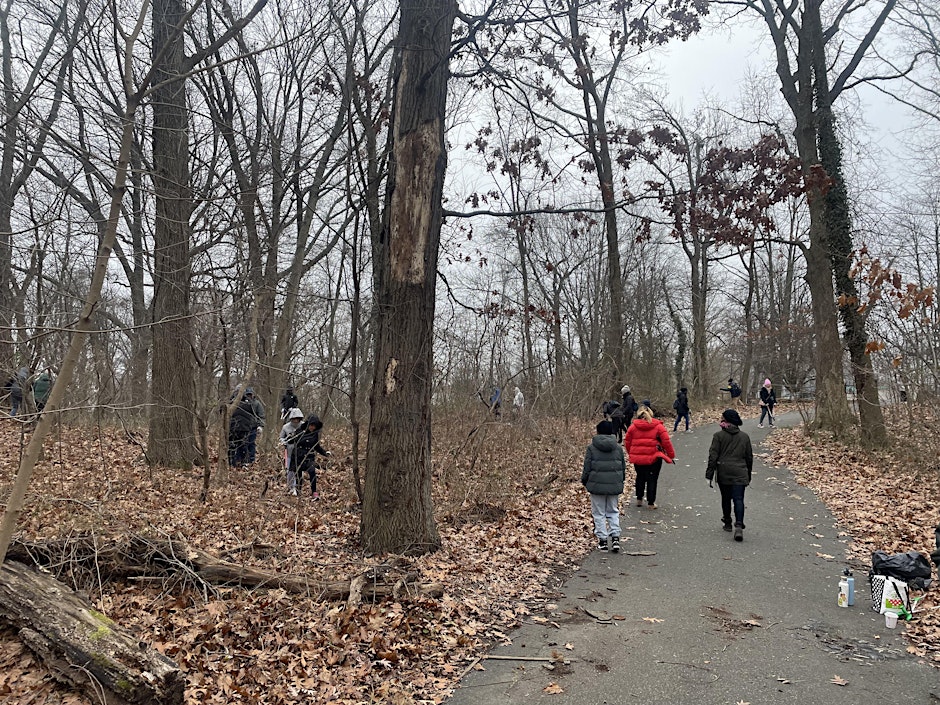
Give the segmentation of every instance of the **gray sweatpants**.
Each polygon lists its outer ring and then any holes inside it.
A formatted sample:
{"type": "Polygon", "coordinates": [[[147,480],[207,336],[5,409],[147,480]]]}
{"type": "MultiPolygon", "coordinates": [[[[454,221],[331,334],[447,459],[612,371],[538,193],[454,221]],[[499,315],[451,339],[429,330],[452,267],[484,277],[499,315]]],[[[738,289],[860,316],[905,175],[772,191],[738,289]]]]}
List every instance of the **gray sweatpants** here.
{"type": "Polygon", "coordinates": [[[592,515],[594,520],[595,536],[602,541],[611,536],[620,536],[621,532],[620,528],[618,503],[619,495],[608,495],[590,494],[592,515]]]}

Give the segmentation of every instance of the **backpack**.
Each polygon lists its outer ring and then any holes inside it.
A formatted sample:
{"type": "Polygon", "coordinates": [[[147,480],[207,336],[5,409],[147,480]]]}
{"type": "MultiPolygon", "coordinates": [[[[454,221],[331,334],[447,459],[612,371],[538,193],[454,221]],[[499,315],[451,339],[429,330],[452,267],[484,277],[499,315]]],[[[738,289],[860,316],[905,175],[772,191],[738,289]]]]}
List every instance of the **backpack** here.
{"type": "Polygon", "coordinates": [[[680,403],[678,398],[676,398],[673,403],[673,409],[678,411],[680,407],[680,403]]]}
{"type": "Polygon", "coordinates": [[[732,397],[739,397],[741,394],[741,387],[735,382],[730,385],[730,393],[732,397]]]}
{"type": "Polygon", "coordinates": [[[609,401],[604,403],[603,410],[604,415],[610,416],[614,410],[620,407],[620,403],[616,401],[609,401]]]}

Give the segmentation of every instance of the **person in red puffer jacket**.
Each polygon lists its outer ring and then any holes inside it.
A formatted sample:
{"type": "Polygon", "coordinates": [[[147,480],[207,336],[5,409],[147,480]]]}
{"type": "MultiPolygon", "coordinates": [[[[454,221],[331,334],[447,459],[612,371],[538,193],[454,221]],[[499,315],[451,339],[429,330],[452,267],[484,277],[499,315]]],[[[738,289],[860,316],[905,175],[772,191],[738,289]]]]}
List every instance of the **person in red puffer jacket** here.
{"type": "Polygon", "coordinates": [[[654,418],[651,409],[645,405],[639,407],[636,420],[630,425],[624,440],[624,446],[636,471],[636,490],[637,506],[642,506],[645,494],[649,509],[655,509],[658,480],[663,460],[672,464],[675,458],[675,451],[667,431],[662,422],[654,418]]]}

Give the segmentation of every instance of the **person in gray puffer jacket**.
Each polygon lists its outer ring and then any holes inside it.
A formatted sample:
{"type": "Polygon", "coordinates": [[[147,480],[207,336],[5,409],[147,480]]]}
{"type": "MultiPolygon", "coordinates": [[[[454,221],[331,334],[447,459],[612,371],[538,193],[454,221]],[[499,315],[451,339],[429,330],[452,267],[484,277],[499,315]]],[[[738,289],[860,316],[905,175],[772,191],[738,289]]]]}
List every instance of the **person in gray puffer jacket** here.
{"type": "Polygon", "coordinates": [[[594,522],[594,532],[597,539],[599,551],[607,551],[609,541],[611,550],[616,553],[620,551],[619,496],[623,493],[626,464],[623,447],[617,442],[612,422],[603,421],[596,426],[596,434],[587,448],[581,478],[581,482],[590,494],[592,515],[594,522]]]}
{"type": "Polygon", "coordinates": [[[717,481],[721,496],[722,522],[725,531],[732,531],[731,511],[733,507],[735,517],[734,530],[734,541],[743,541],[744,517],[744,496],[746,487],[751,482],[753,463],[753,452],[750,437],[739,429],[743,422],[735,409],[727,409],[722,413],[721,428],[713,436],[709,452],[706,477],[711,487],[713,480],[717,481]]]}

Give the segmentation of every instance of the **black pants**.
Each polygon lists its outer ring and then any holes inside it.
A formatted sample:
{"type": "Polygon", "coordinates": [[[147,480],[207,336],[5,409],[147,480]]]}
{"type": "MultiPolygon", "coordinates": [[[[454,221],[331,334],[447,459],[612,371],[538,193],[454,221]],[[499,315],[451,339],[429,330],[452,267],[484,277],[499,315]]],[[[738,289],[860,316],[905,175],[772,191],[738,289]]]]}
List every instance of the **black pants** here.
{"type": "Polygon", "coordinates": [[[624,431],[624,419],[621,417],[611,417],[611,421],[613,426],[614,433],[617,437],[618,443],[622,443],[623,439],[624,431]]]}
{"type": "Polygon", "coordinates": [[[744,520],[744,516],[745,504],[744,506],[745,485],[731,485],[718,483],[721,496],[722,522],[726,524],[731,524],[732,504],[734,513],[734,525],[745,529],[744,520]]]}
{"type": "Polygon", "coordinates": [[[309,476],[311,489],[312,494],[317,492],[317,472],[318,465],[314,462],[305,462],[300,465],[297,473],[298,491],[303,481],[303,476],[305,473],[309,476]]]}
{"type": "Polygon", "coordinates": [[[635,465],[636,475],[635,489],[637,499],[642,500],[645,494],[648,504],[654,504],[656,499],[659,474],[662,466],[662,458],[649,465],[635,465]]]}

